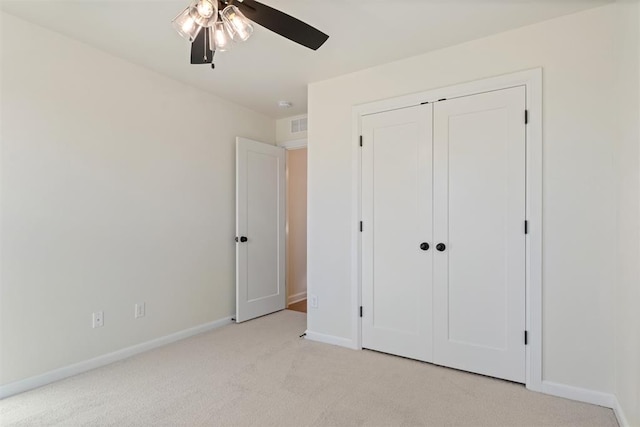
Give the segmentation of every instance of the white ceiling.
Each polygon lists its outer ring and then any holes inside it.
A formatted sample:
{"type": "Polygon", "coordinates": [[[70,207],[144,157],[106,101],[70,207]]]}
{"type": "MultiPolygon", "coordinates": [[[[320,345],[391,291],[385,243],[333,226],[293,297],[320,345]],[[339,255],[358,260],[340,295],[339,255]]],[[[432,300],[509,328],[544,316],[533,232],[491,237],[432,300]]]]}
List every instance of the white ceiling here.
{"type": "Polygon", "coordinates": [[[212,70],[208,65],[189,65],[189,43],[176,34],[170,24],[171,19],[188,4],[190,0],[1,0],[0,8],[6,12],[79,40],[130,61],[273,117],[279,118],[305,113],[307,106],[306,84],[504,31],[604,4],[607,0],[300,0],[261,0],[266,4],[290,14],[329,34],[331,38],[317,51],[312,51],[277,35],[257,25],[252,38],[215,57],[216,69],[212,70]],[[278,100],[288,100],[294,104],[291,109],[278,109],[278,100]]]}

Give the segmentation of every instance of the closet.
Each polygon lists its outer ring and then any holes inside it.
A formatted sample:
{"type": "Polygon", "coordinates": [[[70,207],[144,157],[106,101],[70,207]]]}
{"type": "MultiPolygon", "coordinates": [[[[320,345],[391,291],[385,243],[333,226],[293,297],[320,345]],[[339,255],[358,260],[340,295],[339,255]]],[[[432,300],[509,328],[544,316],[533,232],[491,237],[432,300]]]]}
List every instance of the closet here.
{"type": "Polygon", "coordinates": [[[362,228],[362,346],[366,348],[518,382],[525,383],[525,175],[526,171],[525,106],[525,86],[511,88],[451,99],[363,116],[361,124],[363,140],[361,190],[362,228]]]}

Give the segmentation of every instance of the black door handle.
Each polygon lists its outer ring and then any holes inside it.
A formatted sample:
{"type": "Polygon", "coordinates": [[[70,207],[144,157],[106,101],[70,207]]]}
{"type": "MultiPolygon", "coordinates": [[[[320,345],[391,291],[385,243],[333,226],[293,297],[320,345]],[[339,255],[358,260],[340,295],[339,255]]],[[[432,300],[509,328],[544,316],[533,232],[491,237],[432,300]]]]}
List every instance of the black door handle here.
{"type": "Polygon", "coordinates": [[[420,249],[424,251],[427,251],[429,248],[430,247],[428,243],[424,242],[420,244],[420,249]]]}
{"type": "Polygon", "coordinates": [[[436,249],[441,252],[445,250],[446,249],[446,245],[443,243],[439,243],[436,245],[436,249]]]}
{"type": "Polygon", "coordinates": [[[247,237],[243,236],[239,237],[241,238],[236,237],[235,240],[236,242],[240,241],[241,242],[246,242],[248,241],[247,237]]]}

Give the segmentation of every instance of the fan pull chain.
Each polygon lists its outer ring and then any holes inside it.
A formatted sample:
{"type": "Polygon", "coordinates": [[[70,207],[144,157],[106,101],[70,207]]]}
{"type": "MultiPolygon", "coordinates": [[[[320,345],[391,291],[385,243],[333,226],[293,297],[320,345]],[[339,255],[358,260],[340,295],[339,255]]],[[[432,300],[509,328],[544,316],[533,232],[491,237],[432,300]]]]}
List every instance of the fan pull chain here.
{"type": "Polygon", "coordinates": [[[204,47],[204,61],[206,62],[208,58],[207,57],[207,45],[209,41],[208,33],[209,29],[207,28],[205,28],[204,47]]]}

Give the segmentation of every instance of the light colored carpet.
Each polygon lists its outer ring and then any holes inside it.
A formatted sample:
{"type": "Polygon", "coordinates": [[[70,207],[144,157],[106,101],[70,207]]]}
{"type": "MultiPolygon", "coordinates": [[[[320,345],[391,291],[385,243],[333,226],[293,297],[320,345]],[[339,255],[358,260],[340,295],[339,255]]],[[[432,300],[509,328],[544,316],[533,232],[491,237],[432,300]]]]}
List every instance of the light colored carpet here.
{"type": "Polygon", "coordinates": [[[1,401],[0,418],[2,425],[81,425],[154,426],[158,425],[289,426],[419,425],[500,426],[617,426],[613,412],[609,409],[530,392],[520,385],[369,351],[355,351],[297,338],[305,329],[306,315],[287,310],[238,325],[231,325],[1,401]]]}

